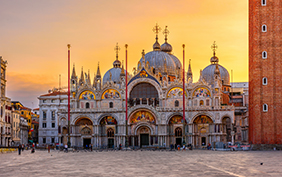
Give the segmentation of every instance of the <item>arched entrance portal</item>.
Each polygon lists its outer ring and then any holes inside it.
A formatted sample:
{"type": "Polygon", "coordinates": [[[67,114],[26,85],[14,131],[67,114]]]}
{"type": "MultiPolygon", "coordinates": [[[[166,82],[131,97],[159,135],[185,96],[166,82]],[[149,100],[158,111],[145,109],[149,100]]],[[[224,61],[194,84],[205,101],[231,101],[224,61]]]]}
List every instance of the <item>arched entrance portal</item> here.
{"type": "Polygon", "coordinates": [[[74,130],[74,134],[78,134],[82,136],[79,137],[79,136],[75,138],[76,142],[76,145],[80,147],[83,146],[85,148],[89,148],[89,146],[91,143],[92,134],[93,130],[93,125],[92,121],[88,118],[86,117],[82,117],[84,118],[78,118],[80,119],[76,120],[74,130]]]}
{"type": "Polygon", "coordinates": [[[213,123],[212,119],[205,115],[201,115],[197,117],[196,117],[194,121],[193,120],[194,130],[193,134],[194,136],[194,145],[199,148],[204,147],[206,147],[210,142],[211,144],[210,133],[211,132],[210,130],[213,124],[213,123]]]}
{"type": "Polygon", "coordinates": [[[150,135],[150,131],[148,127],[144,126],[140,127],[137,131],[137,134],[139,134],[140,141],[139,144],[140,142],[140,147],[143,148],[141,147],[147,145],[151,144],[149,142],[150,135]]]}
{"type": "Polygon", "coordinates": [[[145,145],[151,145],[158,144],[158,137],[154,134],[153,133],[156,128],[156,120],[152,113],[148,110],[144,109],[136,111],[130,116],[130,118],[128,124],[129,124],[132,131],[129,135],[129,146],[137,146],[141,147],[145,145]]]}
{"type": "MultiPolygon", "coordinates": [[[[170,141],[170,144],[172,144],[176,147],[178,145],[182,145],[183,141],[182,138],[183,140],[183,117],[179,115],[174,115],[176,116],[171,117],[168,124],[170,141]]],[[[185,126],[187,123],[185,119],[185,121],[185,126]]]]}
{"type": "Polygon", "coordinates": [[[101,133],[101,141],[102,145],[107,146],[109,148],[114,148],[115,144],[115,133],[117,130],[117,123],[116,119],[110,116],[105,116],[107,117],[102,118],[100,122],[100,128],[99,132],[101,133]]]}

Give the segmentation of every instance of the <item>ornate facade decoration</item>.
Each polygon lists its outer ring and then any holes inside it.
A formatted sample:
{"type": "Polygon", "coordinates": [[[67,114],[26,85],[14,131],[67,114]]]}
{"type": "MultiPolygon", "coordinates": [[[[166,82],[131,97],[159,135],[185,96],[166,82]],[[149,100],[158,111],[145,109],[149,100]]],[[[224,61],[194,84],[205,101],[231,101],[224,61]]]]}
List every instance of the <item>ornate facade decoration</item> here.
{"type": "MultiPolygon", "coordinates": [[[[209,144],[220,142],[226,143],[232,140],[231,134],[234,121],[234,106],[222,106],[222,77],[224,80],[225,87],[230,87],[229,76],[227,71],[221,78],[221,66],[218,65],[218,60],[211,60],[211,65],[207,66],[203,71],[198,82],[193,83],[192,76],[191,60],[189,63],[187,78],[189,82],[185,84],[185,90],[182,89],[182,71],[183,66],[177,57],[172,54],[172,48],[167,39],[169,32],[167,26],[164,31],[165,41],[161,46],[158,41],[158,34],[161,29],[157,26],[153,29],[156,34],[156,41],[153,46],[153,50],[147,53],[143,51],[141,58],[137,63],[137,66],[132,75],[125,71],[118,58],[119,46],[115,47],[116,55],[112,68],[107,71],[103,77],[101,76],[99,66],[92,85],[89,79],[86,81],[83,71],[78,83],[75,68],[71,77],[72,88],[71,109],[71,144],[74,146],[85,146],[90,143],[95,147],[106,147],[110,148],[119,146],[119,144],[125,145],[126,130],[125,103],[125,93],[128,97],[128,128],[129,146],[138,146],[151,145],[166,146],[185,143],[186,144],[191,144],[195,147],[207,146],[209,144]],[[182,100],[183,92],[185,95],[185,121],[183,121],[183,98],[182,100]],[[128,77],[128,93],[125,92],[125,77],[128,77]],[[85,118],[85,122],[80,123],[82,117],[85,118]],[[204,78],[212,78],[212,80],[207,80],[204,78]]],[[[59,121],[59,143],[64,143],[67,137],[63,134],[65,125],[63,121],[59,121]]],[[[58,111],[59,120],[67,117],[67,109],[58,111]]],[[[90,78],[89,73],[86,78],[90,78]]]]}

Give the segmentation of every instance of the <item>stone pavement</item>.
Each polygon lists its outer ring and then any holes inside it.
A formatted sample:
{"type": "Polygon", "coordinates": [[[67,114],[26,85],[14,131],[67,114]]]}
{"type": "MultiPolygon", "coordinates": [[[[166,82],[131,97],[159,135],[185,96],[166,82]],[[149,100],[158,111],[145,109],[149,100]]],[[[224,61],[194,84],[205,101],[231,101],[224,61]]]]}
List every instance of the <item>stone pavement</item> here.
{"type": "Polygon", "coordinates": [[[67,153],[56,151],[49,153],[46,151],[37,151],[33,154],[25,150],[20,156],[16,153],[0,154],[0,177],[14,176],[27,177],[36,176],[85,176],[89,177],[98,176],[157,176],[161,177],[168,176],[214,176],[218,177],[223,176],[282,176],[282,151],[210,151],[204,150],[182,151],[125,151],[81,152],[71,152],[67,153]]]}

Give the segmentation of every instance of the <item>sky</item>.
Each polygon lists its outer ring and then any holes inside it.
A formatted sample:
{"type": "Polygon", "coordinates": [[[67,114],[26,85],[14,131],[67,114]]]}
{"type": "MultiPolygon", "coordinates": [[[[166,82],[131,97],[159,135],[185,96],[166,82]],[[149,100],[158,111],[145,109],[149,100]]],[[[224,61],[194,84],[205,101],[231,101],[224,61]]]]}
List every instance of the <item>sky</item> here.
{"type": "MultiPolygon", "coordinates": [[[[232,82],[248,82],[248,1],[242,0],[161,0],[78,0],[0,0],[0,54],[7,63],[7,84],[6,95],[14,101],[20,101],[25,107],[38,108],[38,97],[54,87],[59,87],[59,75],[61,75],[61,86],[67,86],[67,44],[71,44],[71,68],[75,63],[76,73],[80,76],[82,66],[85,73],[89,71],[93,80],[99,61],[102,76],[113,66],[116,55],[114,49],[117,42],[120,47],[119,60],[125,60],[125,44],[128,44],[128,72],[132,72],[133,67],[136,67],[143,49],[147,52],[152,51],[152,47],[155,41],[155,35],[152,30],[157,22],[163,30],[167,25],[169,30],[168,41],[173,47],[172,53],[182,61],[182,44],[185,44],[186,72],[188,68],[188,62],[190,58],[194,82],[199,79],[200,71],[210,64],[212,53],[211,46],[215,40],[218,47],[216,54],[219,59],[219,64],[225,67],[229,72],[233,71],[232,82]]],[[[159,44],[164,43],[164,35],[159,33],[159,44]]]]}

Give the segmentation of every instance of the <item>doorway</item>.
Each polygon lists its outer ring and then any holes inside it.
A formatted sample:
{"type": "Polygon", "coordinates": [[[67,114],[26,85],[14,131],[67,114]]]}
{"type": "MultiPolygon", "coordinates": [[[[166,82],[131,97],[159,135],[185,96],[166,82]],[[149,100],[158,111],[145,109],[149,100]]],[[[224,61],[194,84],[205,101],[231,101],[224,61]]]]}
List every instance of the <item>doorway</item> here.
{"type": "Polygon", "coordinates": [[[176,145],[180,144],[178,145],[182,146],[182,138],[176,138],[176,145]]]}
{"type": "Polygon", "coordinates": [[[140,134],[140,147],[141,149],[143,145],[149,145],[149,134],[140,134]]]}
{"type": "Polygon", "coordinates": [[[202,142],[201,140],[202,146],[206,146],[206,137],[203,137],[201,138],[202,142]]]}
{"type": "Polygon", "coordinates": [[[86,144],[88,149],[89,147],[89,146],[91,143],[91,139],[89,138],[84,138],[83,141],[83,146],[86,150],[86,144]]]}
{"type": "Polygon", "coordinates": [[[108,139],[108,148],[113,148],[114,146],[114,139],[108,139]]]}

